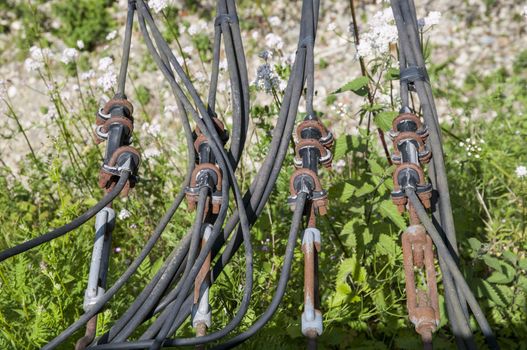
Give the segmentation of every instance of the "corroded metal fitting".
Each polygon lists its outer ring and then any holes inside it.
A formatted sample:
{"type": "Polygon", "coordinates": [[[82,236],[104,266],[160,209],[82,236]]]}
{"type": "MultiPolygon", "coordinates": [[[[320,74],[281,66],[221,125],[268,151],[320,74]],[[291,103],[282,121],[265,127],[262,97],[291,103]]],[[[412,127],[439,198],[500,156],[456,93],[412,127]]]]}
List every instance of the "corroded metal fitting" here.
{"type": "Polygon", "coordinates": [[[408,198],[406,197],[405,190],[409,187],[413,187],[425,208],[430,208],[431,202],[430,200],[432,196],[432,186],[426,182],[424,171],[419,165],[411,163],[401,163],[396,169],[393,174],[394,189],[392,192],[392,200],[402,214],[405,210],[405,207],[408,202],[408,198]],[[401,183],[401,179],[405,181],[405,183],[401,183]],[[399,176],[400,174],[405,176],[399,176]]]}
{"type": "Polygon", "coordinates": [[[394,164],[400,164],[402,161],[402,157],[401,152],[399,148],[403,143],[408,142],[412,142],[416,146],[417,150],[417,154],[419,162],[424,163],[428,163],[432,156],[432,154],[424,142],[424,138],[415,132],[408,131],[404,132],[399,132],[393,140],[393,146],[394,150],[391,158],[394,164]]]}
{"type": "Polygon", "coordinates": [[[311,201],[316,214],[321,216],[327,214],[328,204],[327,191],[323,190],[318,175],[312,170],[305,168],[296,169],[290,177],[290,196],[288,201],[293,211],[295,208],[295,204],[297,196],[299,192],[304,192],[308,193],[308,196],[311,201]]]}
{"type": "Polygon", "coordinates": [[[212,195],[206,206],[206,212],[211,207],[213,214],[218,214],[220,209],[222,197],[221,198],[222,182],[222,174],[217,165],[210,163],[197,164],[194,169],[191,177],[190,184],[186,189],[186,197],[189,210],[192,211],[196,209],[196,206],[199,200],[199,194],[200,190],[204,185],[210,188],[212,195]]]}
{"type": "Polygon", "coordinates": [[[397,137],[398,133],[408,131],[412,131],[416,133],[425,141],[428,135],[428,129],[426,125],[422,123],[419,117],[412,113],[400,113],[392,122],[392,129],[389,133],[390,137],[394,138],[397,137]]]}
{"type": "Polygon", "coordinates": [[[99,175],[99,187],[110,191],[114,188],[120,177],[120,171],[119,167],[123,165],[126,159],[131,158],[132,162],[132,172],[126,184],[121,193],[122,196],[127,196],[131,188],[135,187],[137,180],[137,173],[140,161],[140,154],[136,149],[130,146],[121,146],[113,153],[107,164],[104,164],[100,170],[99,175]]]}
{"type": "Polygon", "coordinates": [[[97,114],[96,124],[101,125],[105,123],[109,119],[113,116],[118,115],[131,119],[133,124],[133,114],[134,110],[133,106],[126,98],[122,98],[114,97],[105,104],[105,106],[100,109],[97,114]]]}
{"type": "Polygon", "coordinates": [[[422,225],[412,225],[402,234],[403,264],[405,277],[407,300],[407,307],[410,321],[414,324],[416,331],[424,337],[436,330],[440,320],[435,266],[434,261],[433,242],[422,225]],[[426,290],[416,289],[414,267],[424,268],[426,275],[426,290]]]}
{"type": "Polygon", "coordinates": [[[95,138],[97,144],[104,142],[108,137],[108,133],[111,125],[118,124],[125,126],[128,130],[127,135],[131,135],[134,129],[133,120],[123,116],[113,116],[108,119],[102,124],[97,125],[95,131],[95,138]]]}
{"type": "Polygon", "coordinates": [[[319,163],[323,165],[327,168],[332,168],[332,163],[333,155],[330,150],[323,145],[319,140],[313,139],[302,139],[296,144],[295,151],[296,155],[294,161],[295,167],[299,168],[303,167],[302,158],[300,154],[300,150],[304,149],[309,147],[317,149],[320,153],[319,163]]]}
{"type": "Polygon", "coordinates": [[[334,138],[332,134],[318,119],[312,120],[305,120],[298,125],[296,129],[296,142],[306,138],[302,136],[302,135],[305,130],[311,129],[315,130],[320,134],[320,138],[318,139],[323,146],[329,150],[331,150],[333,146],[334,138]]]}

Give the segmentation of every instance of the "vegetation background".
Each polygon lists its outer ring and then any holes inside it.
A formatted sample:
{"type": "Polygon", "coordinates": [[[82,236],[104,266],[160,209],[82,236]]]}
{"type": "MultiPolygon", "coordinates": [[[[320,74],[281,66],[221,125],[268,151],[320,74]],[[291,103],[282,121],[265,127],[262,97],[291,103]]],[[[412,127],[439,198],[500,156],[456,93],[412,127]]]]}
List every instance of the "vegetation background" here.
{"type": "MultiPolygon", "coordinates": [[[[415,2],[422,20],[422,36],[430,75],[442,118],[446,158],[464,272],[504,349],[527,349],[527,152],[527,93],[526,8],[513,0],[466,0],[454,3],[445,0],[415,2]]],[[[322,181],[331,194],[330,212],[322,222],[321,289],[325,331],[320,340],[323,349],[418,349],[421,342],[407,319],[399,235],[406,224],[389,199],[392,169],[385,160],[375,129],[387,130],[399,106],[397,95],[397,73],[392,18],[385,2],[356,1],[358,32],[354,29],[348,1],[323,0],[316,50],[316,107],[337,137],[333,170],[323,172],[322,181]],[[365,61],[366,72],[359,71],[359,56],[365,61]],[[355,32],[362,41],[357,47],[355,32]]],[[[66,223],[102,197],[96,183],[103,149],[91,139],[95,110],[113,94],[124,28],[126,1],[94,0],[2,0],[0,4],[0,247],[4,249],[66,223]]],[[[128,199],[115,201],[117,220],[109,278],[110,285],[134,258],[180,186],[184,169],[185,145],[169,88],[162,80],[135,27],[129,81],[129,97],[136,107],[135,146],[142,151],[141,181],[128,199]]],[[[0,349],[38,349],[80,316],[93,240],[93,225],[87,224],[68,235],[0,264],[0,349]]],[[[238,2],[252,85],[251,135],[238,177],[246,189],[265,154],[296,44],[301,1],[243,1],[238,2]]],[[[151,5],[163,8],[155,14],[177,55],[183,60],[195,84],[205,94],[210,68],[214,1],[152,0],[151,5]]],[[[291,213],[286,204],[292,161],[290,154],[270,201],[252,233],[256,250],[255,290],[242,330],[261,314],[270,301],[280,268],[291,213]]],[[[302,303],[302,254],[298,248],[286,298],[270,323],[241,348],[294,349],[304,346],[299,326],[302,303]]],[[[137,295],[190,225],[193,216],[183,210],[172,221],[155,251],[99,318],[98,333],[105,332],[137,295]]],[[[213,289],[214,327],[220,327],[234,315],[243,284],[243,259],[235,259],[213,289]]],[[[442,324],[433,341],[436,349],[454,347],[441,298],[442,324]]],[[[221,117],[230,125],[230,101],[227,78],[219,84],[221,117]]],[[[80,331],[63,349],[71,348],[80,331]]],[[[483,347],[483,339],[479,334],[476,341],[483,347]]]]}

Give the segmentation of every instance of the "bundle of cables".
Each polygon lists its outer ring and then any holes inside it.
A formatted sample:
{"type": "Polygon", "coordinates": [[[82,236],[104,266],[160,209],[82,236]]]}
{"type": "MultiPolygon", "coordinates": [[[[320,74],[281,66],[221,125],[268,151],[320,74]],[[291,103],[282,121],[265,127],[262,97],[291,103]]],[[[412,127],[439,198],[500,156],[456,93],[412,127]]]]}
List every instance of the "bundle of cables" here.
{"type": "Polygon", "coordinates": [[[436,248],[444,286],[446,307],[452,331],[455,336],[458,349],[476,349],[470,325],[469,308],[480,327],[490,348],[497,349],[498,345],[490,327],[478,303],[458,267],[458,253],[455,229],[445,167],[438,115],[434,101],[421,45],[415,6],[412,0],[390,0],[399,37],[400,93],[402,106],[400,115],[393,121],[391,135],[393,139],[394,150],[392,161],[398,165],[394,173],[394,190],[392,198],[401,211],[409,209],[411,225],[402,236],[406,281],[407,303],[410,319],[415,324],[416,330],[422,336],[425,348],[431,347],[432,333],[439,324],[439,311],[432,246],[432,241],[436,248]],[[426,288],[415,288],[414,267],[426,269],[426,288]],[[428,184],[422,165],[429,162],[430,184],[428,184]],[[409,99],[412,92],[417,96],[420,108],[410,105],[415,99],[409,99]],[[421,110],[424,122],[412,111],[421,110]],[[428,215],[425,208],[432,208],[432,219],[428,215]]]}
{"type": "MultiPolygon", "coordinates": [[[[290,275],[299,232],[303,226],[302,249],[304,256],[304,307],[301,316],[301,327],[309,348],[316,348],[316,339],[323,331],[318,288],[318,253],[321,249],[321,233],[316,226],[317,218],[327,212],[328,199],[318,175],[319,165],[331,167],[333,136],[323,125],[313,107],[315,88],[314,49],[320,5],[318,0],[303,0],[297,51],[266,157],[245,195],[241,191],[235,175],[247,140],[250,107],[248,75],[235,0],[217,0],[211,74],[207,104],[202,99],[159,29],[145,0],[129,0],[125,35],[117,95],[97,112],[96,142],[106,142],[106,151],[98,182],[107,193],[97,204],[68,224],[0,253],[0,262],[72,231],[96,215],[96,234],[84,304],[84,314],[42,349],[55,349],[86,324],[86,334],[76,343],[76,349],[159,349],[163,347],[192,346],[203,349],[206,343],[215,342],[215,350],[236,347],[252,336],[270,320],[284,297],[290,275]],[[131,145],[134,125],[133,107],[126,97],[125,86],[135,16],[148,51],[172,90],[186,138],[188,153],[188,169],[180,191],[139,254],[117,280],[106,290],[111,234],[115,222],[112,201],[136,185],[140,154],[131,145]],[[282,168],[292,136],[295,142],[295,170],[291,176],[289,201],[293,214],[282,267],[272,301],[265,311],[250,327],[225,341],[243,320],[249,308],[253,287],[253,252],[250,232],[269,199],[282,168]],[[194,223],[154,276],[106,333],[96,338],[97,317],[147,258],[184,199],[195,214],[194,223]],[[235,316],[222,328],[214,330],[213,311],[209,302],[210,289],[242,245],[245,264],[245,278],[242,295],[235,316]],[[228,67],[232,102],[232,131],[230,135],[216,110],[216,100],[222,44],[228,67]],[[196,336],[187,338],[174,337],[189,317],[196,336]],[[294,126],[303,94],[307,112],[302,122],[294,126]]],[[[398,31],[402,112],[393,122],[392,138],[395,149],[391,159],[395,165],[393,199],[402,212],[409,209],[411,225],[402,236],[408,312],[426,347],[431,347],[432,334],[439,324],[438,294],[435,277],[433,243],[436,247],[443,278],[447,310],[458,348],[474,349],[475,345],[469,323],[469,308],[480,326],[491,348],[498,348],[488,323],[457,265],[457,245],[442,149],[439,122],[423,58],[413,0],[391,0],[398,31]],[[426,288],[415,287],[415,268],[424,268],[426,272],[426,288]],[[413,112],[410,98],[412,91],[417,95],[424,122],[413,112]],[[431,185],[427,181],[422,165],[429,163],[431,185]],[[428,215],[426,208],[432,208],[432,219],[428,215]]]]}
{"type": "MultiPolygon", "coordinates": [[[[217,0],[212,71],[207,106],[203,101],[158,28],[145,0],[134,0],[129,3],[123,54],[117,95],[97,113],[96,137],[99,142],[108,141],[99,183],[108,193],[100,202],[69,224],[1,253],[1,261],[68,233],[81,225],[97,214],[96,239],[83,315],[42,349],[56,348],[87,323],[86,336],[77,342],[77,349],[157,349],[168,346],[183,346],[204,344],[224,338],[239,325],[248,309],[253,285],[253,263],[250,229],[261,213],[275,185],[289,146],[301,97],[307,80],[306,104],[308,111],[307,122],[318,123],[312,106],[314,91],[314,43],[318,17],[319,1],[303,0],[300,34],[296,57],[282,102],[269,149],[263,164],[244,196],[234,175],[246,141],[249,121],[249,88],[247,70],[236,8],[234,0],[217,0]],[[134,16],[137,16],[142,35],[150,54],[172,89],[186,136],[188,151],[188,168],[183,187],[139,254],[112,286],[105,290],[109,238],[115,218],[110,203],[119,195],[135,185],[139,162],[138,152],[129,146],[133,129],[133,107],[124,94],[134,16]],[[196,213],[193,226],[172,252],[154,277],[107,333],[95,339],[96,317],[137,270],[141,263],[146,259],[185,197],[196,213]],[[237,313],[227,325],[219,330],[206,334],[211,324],[212,313],[208,304],[208,290],[243,244],[245,260],[245,285],[237,313]],[[215,110],[222,39],[229,72],[233,111],[233,127],[229,150],[224,149],[229,137],[215,110]],[[190,315],[198,337],[186,338],[170,338],[190,315]],[[139,326],[149,319],[154,319],[150,326],[135,342],[128,340],[139,326]],[[227,218],[231,192],[237,209],[227,218]],[[192,117],[196,127],[192,131],[188,115],[192,117]]],[[[298,147],[300,167],[311,168],[314,173],[298,177],[291,198],[295,208],[283,267],[279,283],[271,304],[263,315],[248,329],[218,347],[229,348],[238,345],[263,327],[277,309],[286,289],[298,232],[304,215],[325,212],[318,203],[325,203],[325,194],[316,175],[318,161],[327,164],[329,151],[322,157],[315,144],[298,147]]],[[[319,122],[316,126],[303,128],[308,132],[299,134],[301,138],[324,143],[325,150],[331,146],[331,135],[319,122]]],[[[312,314],[307,323],[308,333],[321,332],[321,326],[309,327],[312,314]]]]}

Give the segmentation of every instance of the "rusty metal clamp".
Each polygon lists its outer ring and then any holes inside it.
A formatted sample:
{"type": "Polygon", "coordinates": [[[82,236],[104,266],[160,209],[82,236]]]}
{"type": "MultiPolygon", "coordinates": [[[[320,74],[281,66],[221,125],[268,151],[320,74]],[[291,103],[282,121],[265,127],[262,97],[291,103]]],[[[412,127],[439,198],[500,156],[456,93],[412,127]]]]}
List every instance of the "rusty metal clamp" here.
{"type": "Polygon", "coordinates": [[[194,211],[199,200],[199,193],[201,188],[205,186],[209,188],[212,195],[206,206],[206,212],[211,207],[213,214],[218,214],[220,209],[222,198],[221,194],[222,186],[222,175],[221,171],[216,164],[208,163],[203,163],[197,165],[194,169],[191,178],[190,184],[186,189],[186,197],[189,210],[194,211]]]}
{"type": "Polygon", "coordinates": [[[295,151],[294,165],[298,168],[302,168],[304,166],[301,151],[306,148],[312,148],[318,150],[320,155],[318,160],[320,164],[321,164],[327,168],[332,168],[332,163],[333,155],[330,150],[322,144],[319,140],[309,138],[307,139],[302,139],[296,144],[295,151]]]}
{"type": "Polygon", "coordinates": [[[432,334],[438,327],[440,319],[436,278],[436,273],[434,263],[434,257],[433,244],[431,239],[422,225],[413,225],[408,227],[402,235],[403,265],[405,277],[407,300],[407,307],[410,321],[414,324],[417,333],[421,335],[425,344],[431,343],[432,334]],[[415,274],[414,268],[425,268],[426,280],[426,290],[416,288],[415,274]]]}
{"type": "Polygon", "coordinates": [[[394,151],[391,156],[391,158],[394,164],[399,164],[405,161],[405,160],[414,163],[428,163],[433,155],[425,143],[423,137],[412,131],[405,131],[403,132],[399,132],[393,140],[394,151]]]}
{"type": "Polygon", "coordinates": [[[318,175],[312,170],[305,168],[299,168],[290,176],[290,197],[288,198],[288,202],[291,206],[292,210],[294,210],[294,206],[296,202],[297,195],[302,192],[307,193],[309,198],[312,202],[313,208],[317,215],[327,215],[328,205],[327,191],[323,190],[318,175]]]}
{"type": "Polygon", "coordinates": [[[425,207],[425,208],[429,208],[431,204],[430,201],[432,194],[432,188],[431,184],[427,183],[423,169],[419,165],[411,163],[401,163],[396,169],[393,175],[394,189],[391,194],[393,202],[398,208],[401,213],[405,211],[405,207],[408,202],[405,192],[406,189],[410,187],[414,188],[417,194],[425,207]]]}
{"type": "Polygon", "coordinates": [[[400,132],[404,132],[409,131],[417,133],[422,140],[425,141],[429,133],[426,124],[423,124],[418,116],[413,113],[408,112],[409,108],[405,108],[392,122],[392,130],[389,131],[389,135],[392,139],[397,137],[400,132]]]}
{"type": "Polygon", "coordinates": [[[297,127],[295,135],[296,137],[295,142],[298,142],[303,139],[312,138],[318,139],[320,142],[326,149],[331,150],[333,146],[334,138],[332,133],[317,119],[310,119],[302,121],[297,127]],[[314,135],[319,137],[313,137],[314,135]]]}
{"type": "Polygon", "coordinates": [[[130,189],[134,187],[137,181],[137,174],[140,161],[140,154],[136,149],[130,146],[121,146],[113,153],[109,161],[101,167],[99,174],[99,187],[110,191],[118,181],[121,174],[121,168],[128,160],[130,161],[131,171],[130,177],[121,193],[122,196],[127,196],[130,189]]]}

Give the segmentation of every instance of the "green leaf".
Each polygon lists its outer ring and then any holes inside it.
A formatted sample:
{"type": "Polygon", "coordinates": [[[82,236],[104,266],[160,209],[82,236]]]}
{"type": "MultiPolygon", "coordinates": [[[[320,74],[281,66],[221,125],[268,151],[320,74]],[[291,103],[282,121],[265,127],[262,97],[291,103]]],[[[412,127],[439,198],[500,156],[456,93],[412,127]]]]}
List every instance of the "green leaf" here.
{"type": "Polygon", "coordinates": [[[374,122],[378,128],[379,127],[382,130],[386,132],[390,130],[392,127],[392,123],[393,119],[397,116],[397,112],[393,111],[386,111],[378,113],[374,117],[374,122]]]}
{"type": "Polygon", "coordinates": [[[472,237],[468,239],[468,244],[469,242],[470,247],[474,252],[478,252],[481,248],[482,247],[482,243],[477,239],[472,237]]]}
{"type": "Polygon", "coordinates": [[[518,277],[518,286],[522,288],[526,293],[527,291],[527,277],[526,277],[522,275],[518,277]]]}
{"type": "Polygon", "coordinates": [[[364,183],[363,186],[356,190],[355,195],[356,197],[360,197],[370,193],[374,191],[375,189],[376,188],[372,185],[368,183],[364,183]]]}
{"type": "Polygon", "coordinates": [[[378,243],[375,245],[377,253],[380,255],[384,255],[390,257],[390,259],[394,259],[402,253],[398,245],[395,241],[393,237],[386,234],[380,234],[378,243]]]}
{"type": "Polygon", "coordinates": [[[367,77],[361,76],[347,83],[335,91],[333,94],[342,93],[342,92],[351,91],[360,96],[366,96],[368,93],[368,88],[369,80],[367,77]]]}
{"type": "Polygon", "coordinates": [[[377,175],[382,177],[384,174],[386,169],[380,165],[374,160],[372,159],[367,159],[369,166],[372,173],[373,174],[377,175]]]}
{"type": "Polygon", "coordinates": [[[512,282],[515,276],[516,272],[513,266],[503,261],[489,255],[483,256],[483,260],[485,264],[495,270],[487,280],[489,282],[493,283],[506,284],[512,282]]]}
{"type": "Polygon", "coordinates": [[[516,265],[518,261],[517,255],[513,253],[509,250],[504,250],[502,254],[505,259],[513,265],[516,265]]]}
{"type": "Polygon", "coordinates": [[[352,137],[349,135],[343,135],[339,137],[338,137],[335,142],[335,146],[333,155],[335,160],[341,159],[342,158],[350,152],[353,148],[353,144],[352,137]]]}
{"type": "Polygon", "coordinates": [[[521,260],[520,258],[518,265],[521,269],[526,270],[527,270],[527,258],[522,258],[521,260]]]}
{"type": "Polygon", "coordinates": [[[348,200],[348,199],[352,197],[357,189],[355,186],[347,182],[342,182],[336,184],[330,188],[329,193],[330,197],[333,198],[338,198],[340,202],[341,201],[344,202],[348,200]]]}
{"type": "Polygon", "coordinates": [[[394,224],[402,230],[406,228],[406,223],[404,219],[399,212],[397,208],[393,203],[391,200],[385,200],[380,203],[379,208],[379,212],[383,218],[389,218],[394,224]]]}
{"type": "Polygon", "coordinates": [[[341,235],[346,237],[346,246],[353,248],[357,247],[356,235],[354,230],[354,226],[356,222],[357,221],[353,220],[345,224],[341,232],[341,235]]]}

